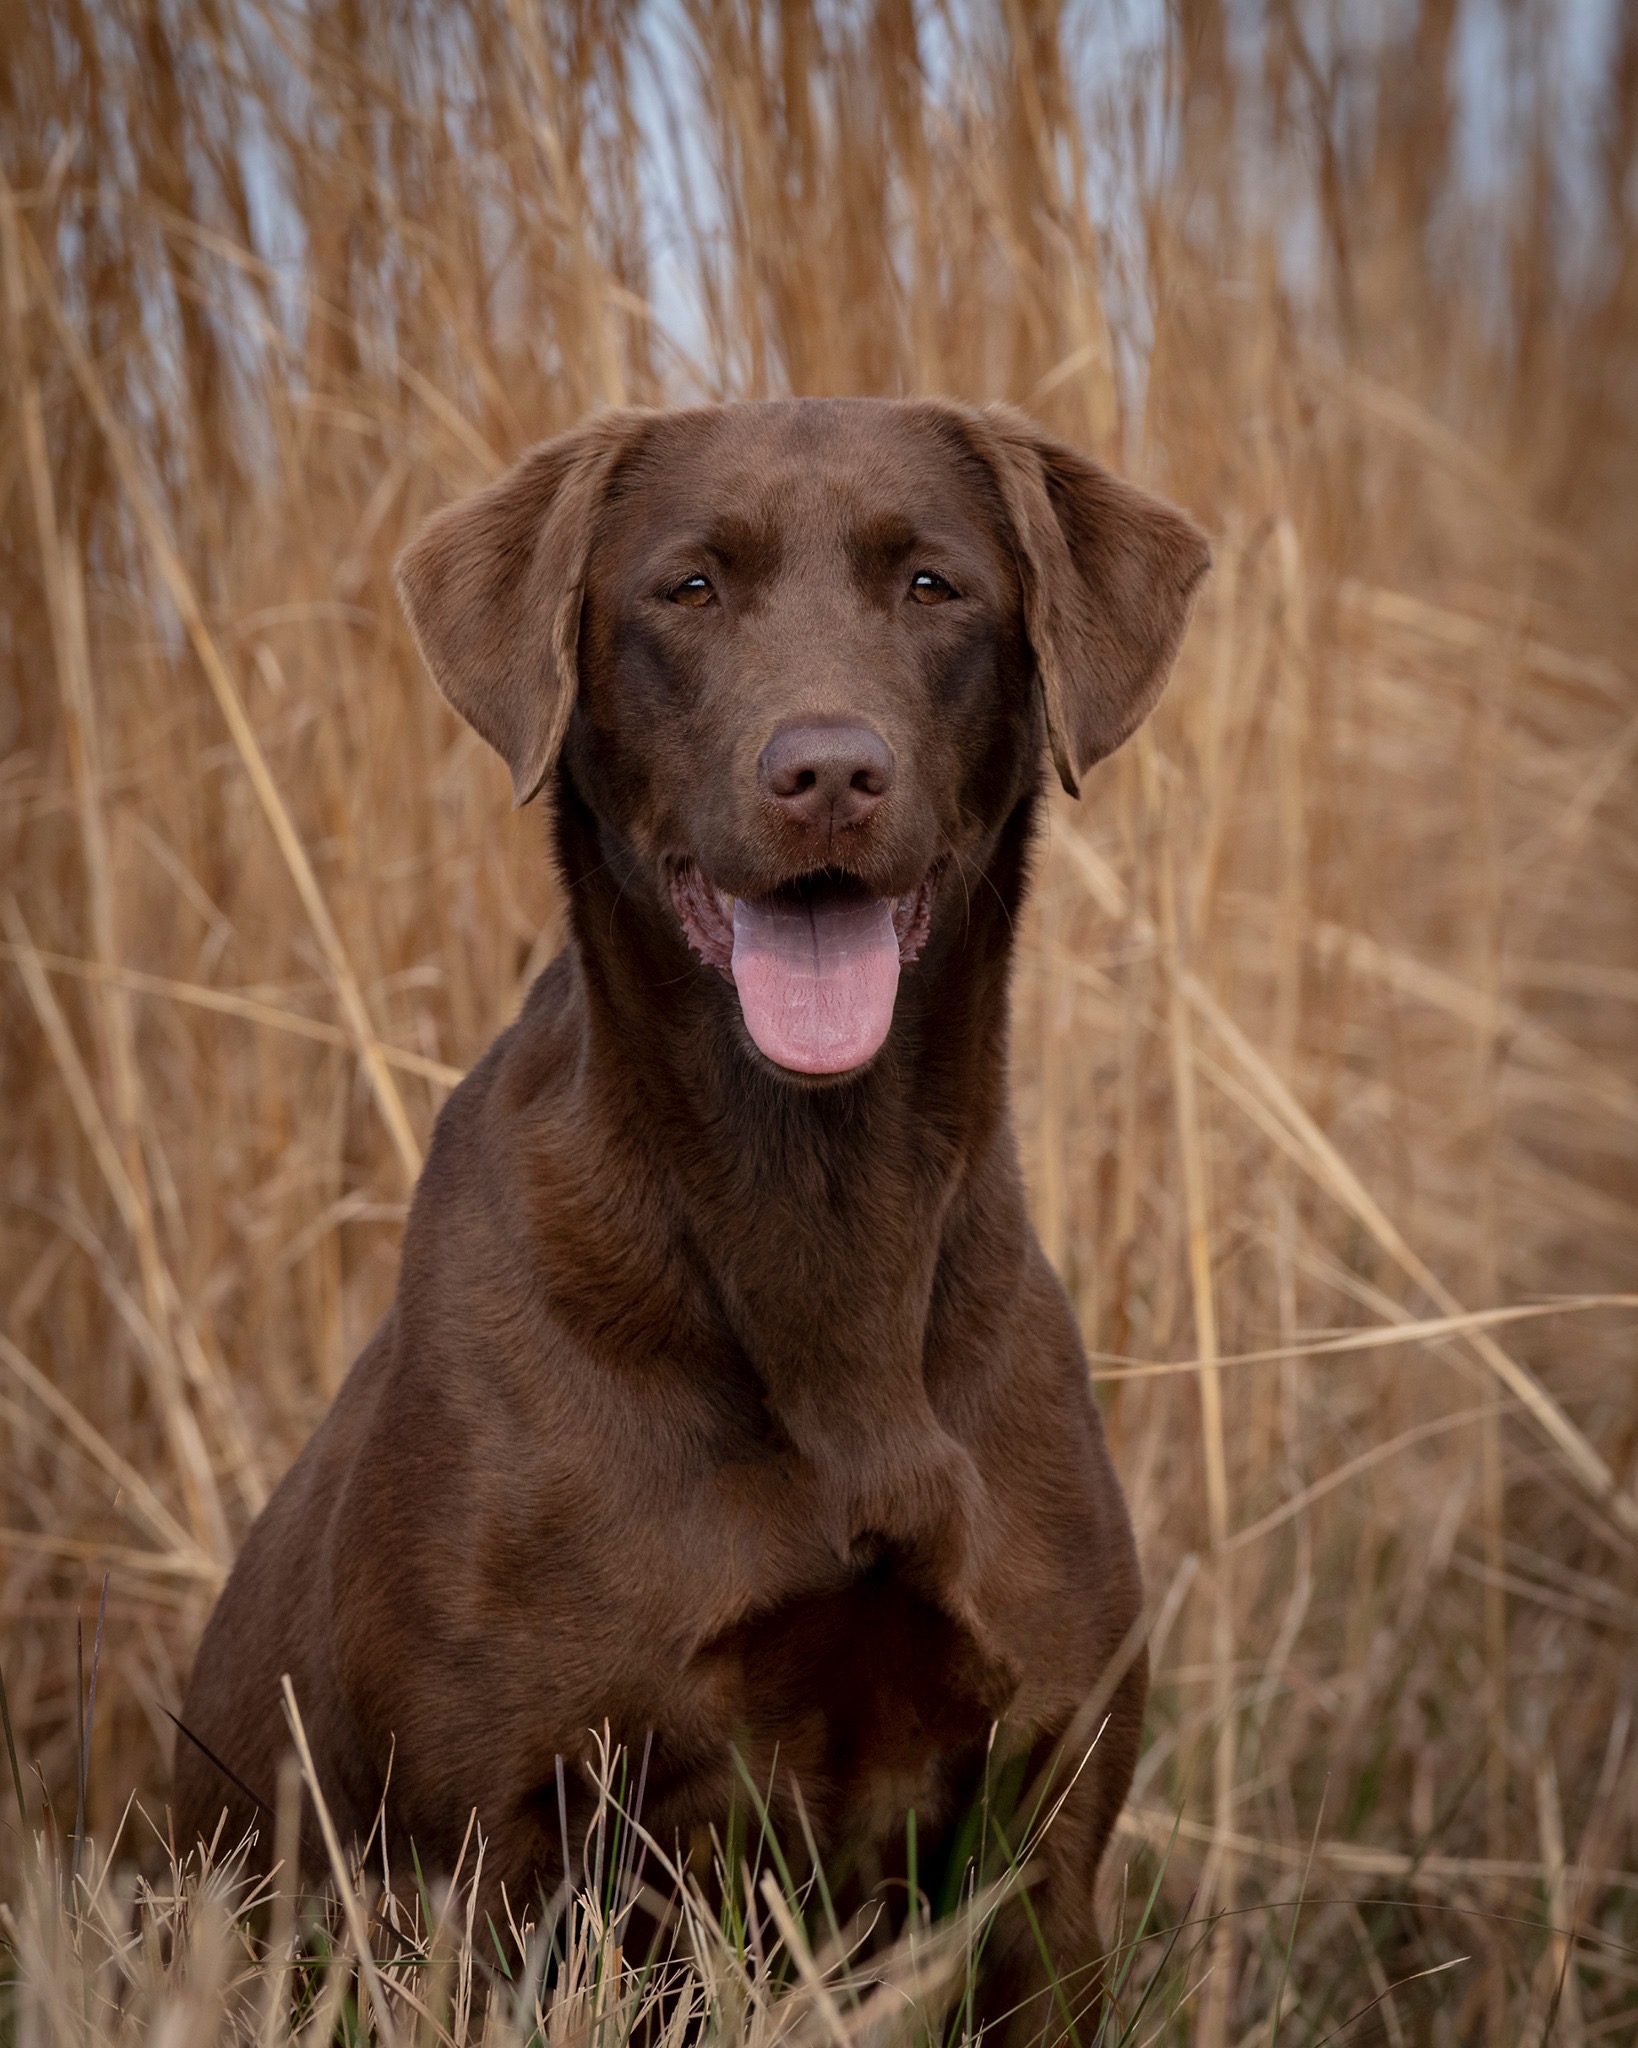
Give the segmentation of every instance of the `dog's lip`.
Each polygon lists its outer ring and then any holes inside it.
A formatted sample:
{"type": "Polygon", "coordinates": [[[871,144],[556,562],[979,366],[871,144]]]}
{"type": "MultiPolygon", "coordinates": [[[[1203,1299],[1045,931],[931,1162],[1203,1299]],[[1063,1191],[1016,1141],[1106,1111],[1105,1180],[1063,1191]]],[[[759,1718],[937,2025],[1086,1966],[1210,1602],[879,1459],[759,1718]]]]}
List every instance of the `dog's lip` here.
{"type": "MultiPolygon", "coordinates": [[[[702,960],[732,981],[734,894],[713,882],[695,859],[685,856],[667,860],[666,869],[673,905],[690,946],[702,960]]],[[[924,947],[943,862],[935,862],[911,890],[887,897],[847,871],[821,866],[790,877],[773,889],[749,901],[766,901],[811,884],[845,893],[851,884],[860,899],[889,902],[902,966],[914,961],[924,947]]]]}

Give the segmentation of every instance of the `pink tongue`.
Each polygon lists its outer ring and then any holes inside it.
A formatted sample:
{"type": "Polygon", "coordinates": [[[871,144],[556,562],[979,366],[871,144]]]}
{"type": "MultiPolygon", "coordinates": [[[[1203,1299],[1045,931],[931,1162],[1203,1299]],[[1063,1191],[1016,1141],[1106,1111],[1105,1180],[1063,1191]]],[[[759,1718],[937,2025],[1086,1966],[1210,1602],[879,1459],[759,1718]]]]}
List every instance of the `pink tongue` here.
{"type": "Polygon", "coordinates": [[[757,1047],[772,1061],[794,1071],[814,1074],[844,1072],[865,1062],[880,1047],[890,1027],[900,968],[899,944],[888,900],[787,907],[743,898],[734,900],[732,970],[746,1025],[757,1047]]]}

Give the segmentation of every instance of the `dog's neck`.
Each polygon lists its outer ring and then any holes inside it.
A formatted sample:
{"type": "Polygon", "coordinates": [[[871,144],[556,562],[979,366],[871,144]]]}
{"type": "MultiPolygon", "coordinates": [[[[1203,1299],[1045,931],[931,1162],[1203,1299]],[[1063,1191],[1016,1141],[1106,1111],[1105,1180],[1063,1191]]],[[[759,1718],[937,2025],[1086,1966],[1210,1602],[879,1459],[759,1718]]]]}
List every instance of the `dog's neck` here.
{"type": "Polygon", "coordinates": [[[804,1457],[849,1473],[855,1520],[868,1527],[877,1500],[914,1498],[919,1477],[932,1494],[920,1518],[949,1509],[954,1448],[934,1415],[923,1367],[934,1319],[960,1312],[947,1296],[971,1294],[978,1267],[1004,1287],[1021,1272],[1028,1233],[1012,1146],[1006,1076],[1008,977],[1014,923],[1024,892],[1036,798],[1025,796],[996,834],[981,870],[947,870],[927,949],[902,982],[893,1031],[881,1056],[859,1077],[816,1086],[773,1074],[747,1050],[732,985],[693,956],[656,877],[562,785],[555,832],[570,901],[586,1047],[583,1112],[601,1156],[640,1154],[670,1180],[624,1220],[636,1274],[657,1237],[687,1218],[686,1246],[675,1254],[704,1298],[695,1325],[729,1336],[763,1386],[771,1413],[804,1457]],[[985,1257],[972,1258],[965,1240],[982,1236],[985,1257]]]}

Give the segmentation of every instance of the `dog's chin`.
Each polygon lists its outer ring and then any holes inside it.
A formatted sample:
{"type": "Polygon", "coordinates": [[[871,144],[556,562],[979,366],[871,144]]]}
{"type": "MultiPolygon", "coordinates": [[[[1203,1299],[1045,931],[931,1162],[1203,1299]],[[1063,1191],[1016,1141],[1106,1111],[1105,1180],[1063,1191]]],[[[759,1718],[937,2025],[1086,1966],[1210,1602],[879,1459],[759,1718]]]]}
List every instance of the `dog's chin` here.
{"type": "Polygon", "coordinates": [[[671,894],[684,933],[698,957],[733,983],[750,1041],[767,1062],[787,1075],[818,1082],[856,1073],[876,1057],[891,1027],[901,968],[917,957],[926,939],[936,887],[936,870],[901,897],[879,897],[853,876],[829,869],[796,878],[766,895],[735,897],[714,885],[694,861],[680,861],[669,867],[671,894]]]}

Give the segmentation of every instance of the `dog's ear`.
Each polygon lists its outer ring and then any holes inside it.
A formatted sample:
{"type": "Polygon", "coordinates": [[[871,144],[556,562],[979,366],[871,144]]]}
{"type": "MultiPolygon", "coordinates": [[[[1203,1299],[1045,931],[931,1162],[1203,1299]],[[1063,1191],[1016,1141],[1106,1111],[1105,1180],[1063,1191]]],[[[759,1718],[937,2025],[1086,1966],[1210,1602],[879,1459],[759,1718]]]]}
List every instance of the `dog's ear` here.
{"type": "Polygon", "coordinates": [[[1016,409],[996,404],[979,414],[990,462],[1015,532],[1028,633],[1037,663],[1053,760],[1066,791],[1078,796],[1080,780],[1092,765],[1114,751],[1141,723],[1158,699],[1179,648],[1198,586],[1211,563],[1206,538],[1186,516],[1046,435],[1016,409]]]}
{"type": "Polygon", "coordinates": [[[426,667],[449,704],[502,756],[512,774],[515,803],[522,806],[537,792],[554,763],[574,706],[582,593],[591,536],[612,467],[634,436],[640,414],[612,411],[531,450],[500,481],[434,516],[397,558],[395,581],[426,667]]]}

